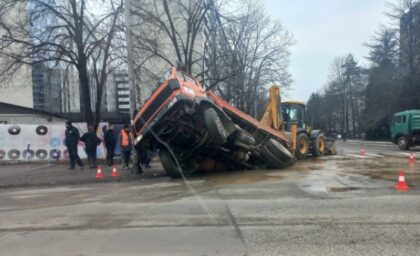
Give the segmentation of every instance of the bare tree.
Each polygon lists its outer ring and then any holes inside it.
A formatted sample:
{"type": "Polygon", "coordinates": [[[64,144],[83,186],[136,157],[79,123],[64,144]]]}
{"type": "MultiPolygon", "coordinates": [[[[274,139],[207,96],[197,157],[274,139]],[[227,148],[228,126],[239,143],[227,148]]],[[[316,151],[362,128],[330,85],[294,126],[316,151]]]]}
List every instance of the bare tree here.
{"type": "Polygon", "coordinates": [[[261,95],[266,93],[266,87],[271,84],[280,84],[283,92],[287,91],[290,88],[292,80],[288,69],[290,52],[290,48],[294,43],[292,35],[278,22],[270,19],[259,2],[247,1],[242,15],[233,22],[227,23],[225,30],[227,39],[226,42],[229,46],[227,53],[221,56],[226,56],[225,65],[221,65],[219,68],[225,71],[219,71],[229,74],[227,80],[217,84],[217,90],[225,99],[244,111],[248,113],[252,113],[257,116],[257,104],[256,99],[264,99],[261,95]]]}
{"type": "Polygon", "coordinates": [[[86,0],[3,0],[0,4],[0,17],[4,17],[6,13],[18,7],[20,13],[27,13],[26,18],[13,22],[6,20],[0,20],[0,26],[5,32],[0,41],[0,56],[6,59],[2,68],[2,74],[8,76],[24,65],[31,65],[39,63],[43,63],[49,66],[73,66],[77,71],[81,91],[83,112],[87,123],[93,123],[97,125],[100,121],[102,97],[108,74],[112,70],[114,58],[113,39],[117,29],[120,15],[123,7],[123,0],[109,0],[103,3],[103,11],[89,9],[86,0]],[[89,74],[93,75],[96,87],[96,91],[94,93],[89,74]],[[92,110],[92,102],[95,102],[95,117],[92,110]],[[91,98],[91,92],[95,96],[95,100],[91,98]]]}
{"type": "Polygon", "coordinates": [[[172,66],[182,66],[189,73],[199,73],[202,65],[202,55],[203,41],[202,32],[203,22],[210,7],[209,1],[201,0],[191,0],[187,1],[181,0],[170,1],[166,0],[160,0],[156,1],[130,1],[130,33],[132,40],[133,51],[136,61],[134,69],[137,75],[136,79],[143,81],[151,80],[155,80],[165,67],[172,66]]]}
{"type": "Polygon", "coordinates": [[[308,103],[309,115],[312,123],[318,123],[319,127],[330,133],[339,133],[349,137],[361,137],[363,129],[363,118],[362,114],[365,108],[365,94],[368,77],[365,70],[359,66],[357,62],[351,54],[335,58],[330,67],[329,80],[322,94],[313,94],[308,103]]]}
{"type": "Polygon", "coordinates": [[[196,0],[180,0],[172,1],[163,0],[140,2],[132,1],[130,14],[132,20],[131,24],[133,41],[133,50],[137,61],[135,67],[138,80],[150,83],[158,78],[156,73],[161,73],[164,66],[177,66],[181,63],[187,72],[191,73],[201,81],[207,89],[214,89],[225,99],[246,112],[257,114],[255,99],[265,100],[261,95],[266,93],[264,86],[273,83],[280,83],[285,91],[290,87],[291,77],[287,70],[289,63],[289,49],[293,42],[292,36],[283,28],[279,22],[274,22],[265,14],[261,3],[253,1],[238,1],[237,7],[242,6],[237,15],[233,15],[228,11],[224,1],[196,0]]]}

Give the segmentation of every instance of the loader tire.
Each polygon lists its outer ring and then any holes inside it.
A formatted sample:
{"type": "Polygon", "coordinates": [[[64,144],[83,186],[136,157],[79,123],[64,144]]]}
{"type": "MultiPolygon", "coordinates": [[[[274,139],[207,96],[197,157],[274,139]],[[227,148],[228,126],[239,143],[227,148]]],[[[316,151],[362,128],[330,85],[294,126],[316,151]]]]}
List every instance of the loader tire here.
{"type": "Polygon", "coordinates": [[[266,163],[269,168],[273,168],[278,169],[283,168],[293,163],[293,157],[291,153],[280,143],[277,141],[273,139],[269,139],[261,148],[261,157],[266,163]]]}
{"type": "MultiPolygon", "coordinates": [[[[181,172],[172,156],[166,148],[161,148],[159,152],[159,155],[161,163],[167,174],[173,178],[181,178],[182,176],[181,172]]],[[[198,170],[198,165],[192,160],[188,160],[184,161],[178,161],[181,166],[182,172],[184,174],[184,178],[190,176],[198,170]]]]}
{"type": "Polygon", "coordinates": [[[321,157],[325,154],[326,146],[325,136],[321,133],[319,133],[315,138],[313,141],[313,146],[312,155],[315,157],[321,157]]]}
{"type": "Polygon", "coordinates": [[[212,108],[209,108],[204,110],[204,121],[208,131],[211,141],[217,145],[222,145],[226,143],[227,141],[227,133],[222,121],[220,117],[216,111],[212,108]]]}
{"type": "Polygon", "coordinates": [[[301,134],[298,134],[296,142],[296,150],[295,155],[297,158],[297,159],[301,160],[306,158],[309,152],[309,140],[308,136],[304,133],[299,133],[301,134]]]}

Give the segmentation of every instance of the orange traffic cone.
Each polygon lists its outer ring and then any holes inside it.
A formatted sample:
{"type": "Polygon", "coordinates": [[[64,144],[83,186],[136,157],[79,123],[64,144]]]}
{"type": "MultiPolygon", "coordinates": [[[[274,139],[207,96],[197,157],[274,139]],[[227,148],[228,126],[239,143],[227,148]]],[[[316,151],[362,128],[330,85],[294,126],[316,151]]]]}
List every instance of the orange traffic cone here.
{"type": "Polygon", "coordinates": [[[409,158],[410,162],[415,162],[416,161],[415,158],[413,151],[412,153],[411,151],[410,156],[409,158]]]}
{"type": "Polygon", "coordinates": [[[101,171],[101,166],[98,166],[97,169],[96,179],[102,179],[103,178],[102,169],[101,171]]]}
{"type": "Polygon", "coordinates": [[[404,173],[404,172],[401,168],[399,176],[398,181],[395,185],[395,189],[399,191],[405,191],[409,189],[409,188],[406,183],[404,173]]]}
{"type": "Polygon", "coordinates": [[[361,149],[360,150],[360,155],[363,156],[365,155],[365,149],[363,148],[361,149]]]}
{"type": "Polygon", "coordinates": [[[112,177],[118,177],[119,175],[118,174],[116,165],[114,165],[113,168],[112,173],[112,177]]]}

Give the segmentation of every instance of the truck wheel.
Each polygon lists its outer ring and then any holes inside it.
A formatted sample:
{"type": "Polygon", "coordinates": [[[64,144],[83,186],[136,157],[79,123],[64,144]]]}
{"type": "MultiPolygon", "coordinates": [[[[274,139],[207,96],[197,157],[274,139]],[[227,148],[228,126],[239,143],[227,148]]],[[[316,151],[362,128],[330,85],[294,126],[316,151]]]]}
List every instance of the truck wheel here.
{"type": "Polygon", "coordinates": [[[295,154],[298,159],[301,160],[306,158],[309,152],[309,140],[308,136],[304,133],[299,133],[301,134],[298,134],[296,142],[296,150],[295,154]]]}
{"type": "Polygon", "coordinates": [[[407,150],[409,149],[408,140],[405,136],[399,136],[397,140],[397,144],[399,148],[399,149],[403,150],[407,150]]]}
{"type": "Polygon", "coordinates": [[[261,148],[261,156],[270,168],[283,168],[287,166],[291,163],[292,163],[293,157],[291,153],[280,143],[277,141],[273,139],[269,139],[261,148]]]}
{"type": "MultiPolygon", "coordinates": [[[[166,148],[161,148],[159,152],[160,160],[163,167],[167,173],[169,175],[174,178],[178,178],[182,177],[181,172],[176,164],[176,163],[173,158],[169,152],[166,148]]],[[[195,172],[197,171],[198,167],[194,160],[188,160],[183,162],[179,161],[179,163],[181,166],[184,176],[187,177],[191,175],[195,172]]]]}
{"type": "Polygon", "coordinates": [[[255,145],[255,140],[253,136],[246,132],[241,130],[236,130],[232,135],[228,137],[228,141],[229,141],[235,146],[239,148],[243,151],[247,151],[251,150],[251,147],[255,145]]]}
{"type": "Polygon", "coordinates": [[[246,144],[251,146],[255,145],[255,141],[254,137],[250,134],[244,131],[237,131],[235,135],[235,140],[246,144]]]}
{"type": "Polygon", "coordinates": [[[286,165],[284,162],[277,157],[265,146],[265,145],[261,147],[261,156],[264,161],[269,168],[278,169],[284,168],[286,165]]]}
{"type": "Polygon", "coordinates": [[[293,159],[293,156],[288,149],[284,147],[281,143],[274,139],[269,139],[265,144],[267,147],[275,156],[280,158],[283,162],[288,163],[293,159]]]}
{"type": "Polygon", "coordinates": [[[315,157],[320,157],[324,155],[325,153],[326,144],[325,140],[325,136],[321,133],[319,133],[313,141],[313,146],[312,155],[315,157]]]}
{"type": "Polygon", "coordinates": [[[213,143],[220,145],[225,144],[227,141],[227,134],[221,119],[216,111],[212,108],[207,108],[209,109],[204,110],[204,121],[209,133],[209,135],[213,143]]]}

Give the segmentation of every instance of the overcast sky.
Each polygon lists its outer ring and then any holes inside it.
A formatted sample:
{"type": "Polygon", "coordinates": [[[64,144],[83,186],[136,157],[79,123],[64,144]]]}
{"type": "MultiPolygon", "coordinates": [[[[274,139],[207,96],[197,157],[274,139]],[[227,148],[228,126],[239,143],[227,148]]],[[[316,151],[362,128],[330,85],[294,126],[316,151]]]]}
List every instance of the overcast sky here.
{"type": "Polygon", "coordinates": [[[363,44],[369,41],[382,24],[389,23],[384,13],[386,11],[385,0],[266,0],[267,10],[272,17],[278,19],[294,36],[297,42],[292,49],[290,71],[294,79],[293,90],[289,94],[289,98],[307,101],[311,93],[320,89],[326,84],[329,66],[334,57],[342,56],[351,52],[360,63],[367,64],[363,57],[367,55],[368,50],[363,44]]]}

